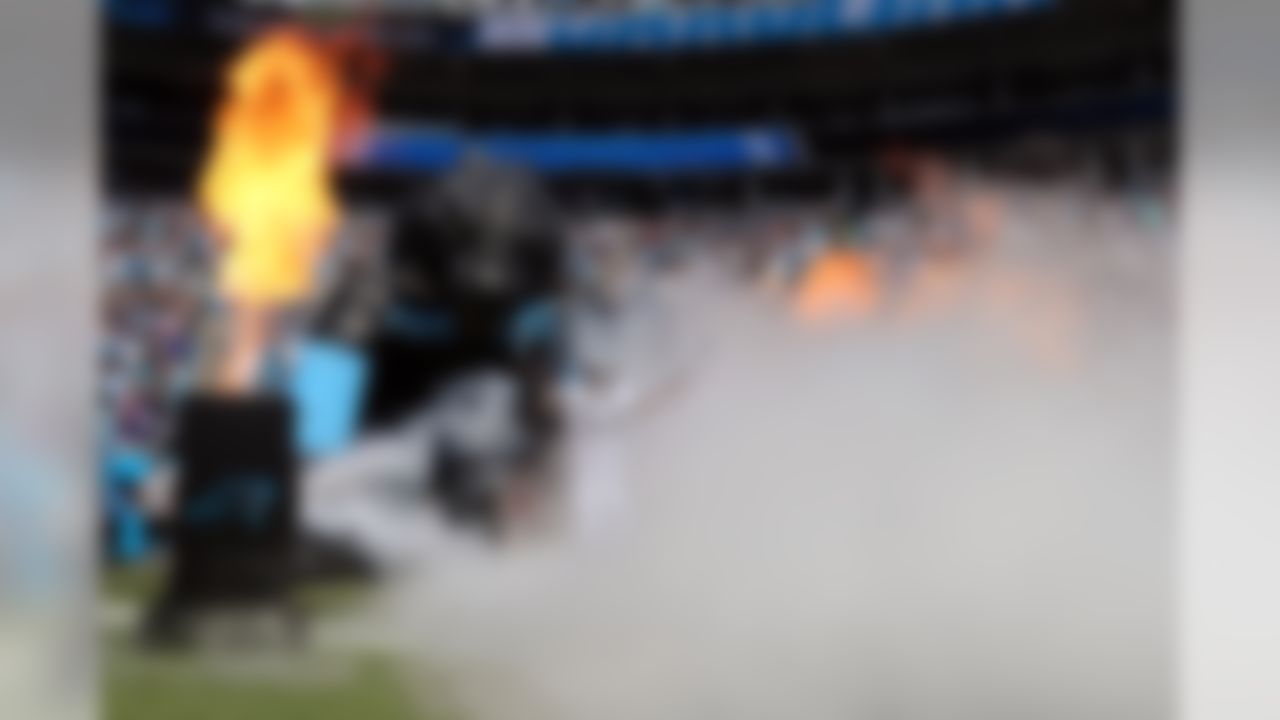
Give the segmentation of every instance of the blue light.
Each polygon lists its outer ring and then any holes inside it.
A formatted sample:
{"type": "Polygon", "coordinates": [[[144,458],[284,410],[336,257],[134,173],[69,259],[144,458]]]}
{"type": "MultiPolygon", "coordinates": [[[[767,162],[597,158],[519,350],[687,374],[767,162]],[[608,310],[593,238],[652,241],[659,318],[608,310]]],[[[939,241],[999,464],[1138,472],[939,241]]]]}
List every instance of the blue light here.
{"type": "Polygon", "coordinates": [[[312,339],[301,346],[290,382],[291,396],[297,408],[296,444],[305,454],[313,456],[325,455],[341,449],[349,443],[355,432],[367,379],[368,369],[366,359],[358,350],[340,343],[312,339]]]}

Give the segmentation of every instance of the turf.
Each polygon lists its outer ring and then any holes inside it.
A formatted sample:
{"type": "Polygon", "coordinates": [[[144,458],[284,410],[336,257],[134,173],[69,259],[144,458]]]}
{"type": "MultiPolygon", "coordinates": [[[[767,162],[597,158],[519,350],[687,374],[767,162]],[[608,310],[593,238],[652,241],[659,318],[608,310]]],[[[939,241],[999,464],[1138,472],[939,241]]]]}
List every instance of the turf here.
{"type": "MultiPolygon", "coordinates": [[[[393,658],[367,651],[316,650],[264,662],[260,668],[246,667],[248,662],[229,657],[216,658],[202,652],[156,654],[142,650],[125,627],[107,631],[103,641],[103,720],[460,720],[441,690],[407,682],[393,658]]],[[[303,600],[318,622],[358,609],[371,594],[370,587],[350,583],[312,585],[303,590],[303,600]]],[[[102,596],[109,602],[137,607],[144,604],[158,589],[159,572],[153,567],[109,571],[103,579],[102,596]]]]}
{"type": "Polygon", "coordinates": [[[411,688],[390,658],[373,655],[337,657],[300,656],[296,661],[269,672],[219,669],[203,657],[143,654],[126,641],[117,639],[105,642],[104,720],[453,720],[460,718],[448,705],[443,695],[436,696],[419,688],[411,688]]]}

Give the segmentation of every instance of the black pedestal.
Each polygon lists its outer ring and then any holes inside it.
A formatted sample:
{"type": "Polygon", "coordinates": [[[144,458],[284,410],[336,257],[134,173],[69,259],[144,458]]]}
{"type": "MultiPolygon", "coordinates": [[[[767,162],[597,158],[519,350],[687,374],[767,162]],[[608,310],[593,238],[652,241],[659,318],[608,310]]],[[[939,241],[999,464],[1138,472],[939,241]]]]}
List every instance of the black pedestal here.
{"type": "Polygon", "coordinates": [[[291,634],[301,634],[303,618],[293,598],[298,568],[297,459],[294,453],[291,408],[283,398],[262,395],[242,397],[193,397],[181,408],[175,450],[180,474],[169,573],[162,593],[150,613],[143,631],[150,641],[180,642],[188,637],[191,621],[202,611],[230,609],[278,610],[291,634]]]}

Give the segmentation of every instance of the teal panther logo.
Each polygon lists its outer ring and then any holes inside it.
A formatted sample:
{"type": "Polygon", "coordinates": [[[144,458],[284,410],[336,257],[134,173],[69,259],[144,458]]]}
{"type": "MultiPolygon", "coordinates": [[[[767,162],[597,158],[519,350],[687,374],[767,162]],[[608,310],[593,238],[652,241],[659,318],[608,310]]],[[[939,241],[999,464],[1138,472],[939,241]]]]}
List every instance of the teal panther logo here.
{"type": "Polygon", "coordinates": [[[238,525],[253,531],[263,530],[280,498],[278,487],[269,474],[249,472],[231,475],[214,484],[190,502],[184,515],[185,519],[193,525],[201,527],[238,525]]]}

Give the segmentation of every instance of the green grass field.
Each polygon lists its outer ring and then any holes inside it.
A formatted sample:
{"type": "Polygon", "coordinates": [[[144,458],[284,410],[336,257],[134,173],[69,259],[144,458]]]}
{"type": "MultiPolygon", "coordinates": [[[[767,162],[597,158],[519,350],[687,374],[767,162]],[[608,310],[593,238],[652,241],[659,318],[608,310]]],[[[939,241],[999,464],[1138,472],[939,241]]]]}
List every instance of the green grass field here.
{"type": "Polygon", "coordinates": [[[448,710],[423,708],[414,696],[390,659],[375,657],[326,658],[325,672],[311,673],[296,667],[283,676],[273,673],[260,677],[225,673],[196,660],[141,655],[118,644],[106,653],[105,683],[103,703],[105,720],[457,720],[448,710]]]}
{"type": "MultiPolygon", "coordinates": [[[[142,650],[126,627],[103,631],[103,720],[460,720],[443,691],[425,686],[421,677],[410,683],[393,657],[368,650],[311,649],[270,657],[238,656],[206,652],[158,653],[142,650]]],[[[359,610],[369,591],[354,584],[310,587],[303,596],[317,623],[359,610]]],[[[104,579],[102,596],[107,603],[137,607],[155,590],[157,575],[152,569],[109,572],[104,579]]]]}

